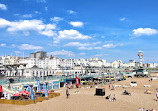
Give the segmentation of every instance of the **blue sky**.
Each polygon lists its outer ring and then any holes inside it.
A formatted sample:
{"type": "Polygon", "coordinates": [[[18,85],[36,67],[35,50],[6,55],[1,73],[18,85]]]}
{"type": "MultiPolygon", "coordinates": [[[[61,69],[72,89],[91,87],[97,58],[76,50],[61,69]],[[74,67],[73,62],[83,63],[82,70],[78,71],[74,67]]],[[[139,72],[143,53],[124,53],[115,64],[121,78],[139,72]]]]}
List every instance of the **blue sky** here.
{"type": "Polygon", "coordinates": [[[97,57],[101,59],[105,59],[109,62],[115,60],[120,59],[124,62],[128,62],[128,60],[134,60],[138,61],[137,52],[140,50],[142,50],[144,54],[144,62],[158,62],[158,36],[158,6],[157,8],[158,0],[0,0],[0,55],[15,55],[22,56],[23,52],[27,57],[30,53],[42,50],[48,52],[49,55],[53,55],[62,58],[86,58],[97,57]]]}

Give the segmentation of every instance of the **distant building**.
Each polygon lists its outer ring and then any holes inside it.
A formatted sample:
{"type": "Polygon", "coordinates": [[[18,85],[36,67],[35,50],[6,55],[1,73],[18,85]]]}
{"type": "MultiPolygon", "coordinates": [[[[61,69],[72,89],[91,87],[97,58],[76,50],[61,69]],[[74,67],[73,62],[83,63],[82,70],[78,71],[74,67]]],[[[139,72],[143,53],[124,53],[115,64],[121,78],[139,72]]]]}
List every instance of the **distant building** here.
{"type": "Polygon", "coordinates": [[[35,58],[42,59],[47,57],[46,52],[42,51],[38,51],[40,52],[31,53],[30,56],[30,58],[35,58]]]}

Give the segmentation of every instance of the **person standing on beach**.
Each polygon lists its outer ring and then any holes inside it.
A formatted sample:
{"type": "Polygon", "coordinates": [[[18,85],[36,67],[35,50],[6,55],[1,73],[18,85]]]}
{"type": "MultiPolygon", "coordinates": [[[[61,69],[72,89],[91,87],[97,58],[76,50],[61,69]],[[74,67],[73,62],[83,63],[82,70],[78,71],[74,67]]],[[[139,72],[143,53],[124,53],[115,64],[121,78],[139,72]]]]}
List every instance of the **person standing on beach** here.
{"type": "Polygon", "coordinates": [[[69,95],[68,87],[66,90],[67,100],[69,95]]]}

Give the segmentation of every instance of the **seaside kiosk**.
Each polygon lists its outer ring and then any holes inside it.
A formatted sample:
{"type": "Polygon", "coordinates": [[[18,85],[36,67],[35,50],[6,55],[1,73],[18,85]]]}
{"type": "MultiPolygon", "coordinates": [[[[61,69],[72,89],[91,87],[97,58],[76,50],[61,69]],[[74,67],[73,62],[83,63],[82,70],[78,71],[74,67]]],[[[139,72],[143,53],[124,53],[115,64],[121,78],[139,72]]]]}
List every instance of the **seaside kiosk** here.
{"type": "Polygon", "coordinates": [[[104,96],[105,94],[105,88],[96,88],[96,94],[94,95],[100,96],[104,96]]]}

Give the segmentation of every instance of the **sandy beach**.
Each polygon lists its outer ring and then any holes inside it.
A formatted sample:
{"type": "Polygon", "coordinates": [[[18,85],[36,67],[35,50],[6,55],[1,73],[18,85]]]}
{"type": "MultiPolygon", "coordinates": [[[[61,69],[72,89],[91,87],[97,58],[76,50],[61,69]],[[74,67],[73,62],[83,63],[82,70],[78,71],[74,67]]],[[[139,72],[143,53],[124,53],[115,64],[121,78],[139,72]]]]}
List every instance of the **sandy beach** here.
{"type": "Polygon", "coordinates": [[[153,99],[156,99],[155,92],[156,94],[156,88],[158,88],[158,80],[154,80],[151,82],[148,81],[148,78],[129,78],[125,81],[121,81],[114,84],[119,85],[125,85],[129,86],[131,81],[137,81],[138,86],[134,87],[126,88],[127,91],[131,93],[131,96],[125,95],[121,95],[122,93],[125,89],[121,87],[116,87],[115,90],[110,90],[108,85],[100,86],[98,87],[104,87],[106,91],[104,96],[94,96],[95,92],[95,87],[93,88],[88,88],[84,87],[76,89],[70,89],[70,97],[68,100],[66,97],[66,89],[64,88],[57,90],[57,91],[61,93],[61,96],[40,102],[36,104],[29,105],[23,106],[0,104],[0,111],[98,111],[126,111],[138,111],[138,108],[153,109],[158,109],[158,100],[157,102],[153,99]],[[116,94],[116,101],[109,102],[109,101],[105,99],[105,96],[110,95],[109,94],[111,94],[111,95],[116,94]],[[145,88],[146,89],[150,90],[152,94],[144,94],[144,93],[145,88]],[[143,86],[146,85],[151,85],[151,87],[149,88],[143,86]],[[75,91],[79,91],[76,94],[75,91]]]}

